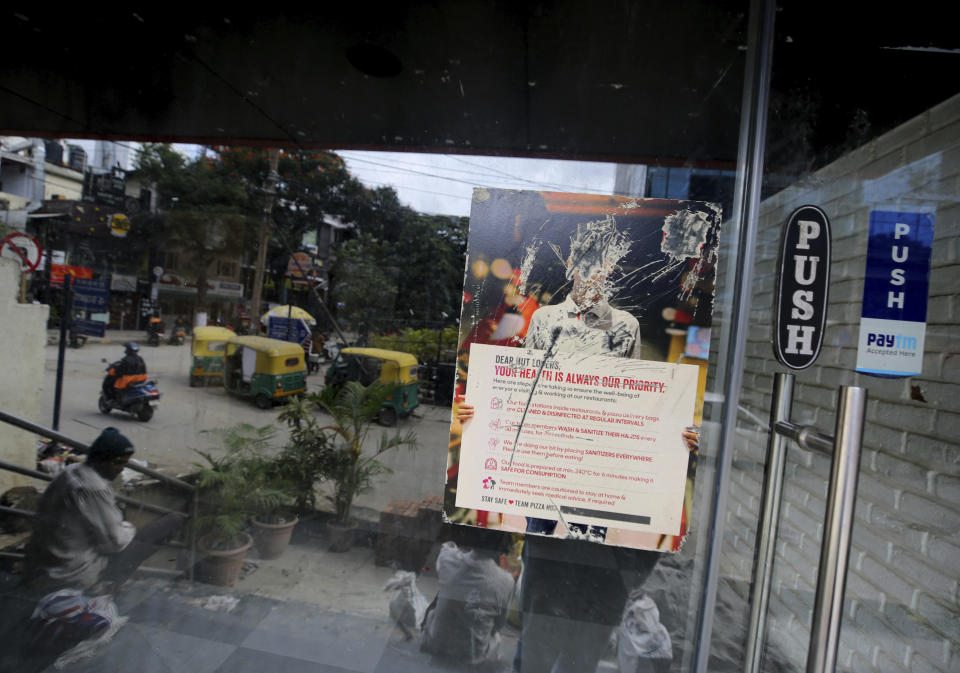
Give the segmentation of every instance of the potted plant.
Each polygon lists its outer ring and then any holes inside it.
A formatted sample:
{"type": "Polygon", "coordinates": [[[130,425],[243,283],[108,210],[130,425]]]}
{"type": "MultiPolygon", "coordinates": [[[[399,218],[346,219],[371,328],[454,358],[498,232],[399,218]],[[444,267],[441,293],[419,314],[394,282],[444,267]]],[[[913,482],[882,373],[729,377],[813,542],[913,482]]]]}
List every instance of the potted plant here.
{"type": "Polygon", "coordinates": [[[311,401],[316,402],[332,417],[332,422],[320,429],[329,433],[329,451],[324,460],[325,476],[333,482],[333,493],[329,497],[334,507],[334,520],[328,524],[328,535],[331,551],[346,551],[351,548],[356,524],[351,518],[352,506],[357,496],[370,490],[376,476],[391,471],[377,459],[384,453],[399,446],[416,447],[416,436],[411,432],[389,436],[385,430],[372,448],[365,446],[368,434],[377,420],[381,404],[392,393],[392,387],[376,383],[366,386],[351,380],[336,391],[329,387],[311,397],[311,401]]]}
{"type": "Polygon", "coordinates": [[[336,454],[332,440],[333,435],[325,427],[321,427],[314,413],[316,402],[305,397],[292,397],[278,416],[278,420],[286,422],[289,428],[289,439],[275,460],[277,470],[294,501],[294,508],[299,514],[316,510],[317,487],[331,470],[336,454]]]}
{"type": "Polygon", "coordinates": [[[225,452],[217,457],[210,451],[196,451],[207,462],[198,465],[196,479],[200,492],[202,511],[196,523],[198,530],[198,547],[205,557],[201,564],[201,576],[213,584],[231,586],[238,578],[246,551],[253,545],[253,539],[246,531],[249,518],[276,511],[290,499],[287,493],[272,481],[268,462],[257,452],[268,444],[274,432],[270,426],[257,428],[248,424],[240,424],[231,428],[214,432],[220,435],[225,452]]]}
{"type": "Polygon", "coordinates": [[[278,558],[289,545],[293,529],[299,520],[297,514],[289,510],[299,477],[299,465],[289,465],[285,449],[276,455],[270,443],[275,435],[274,426],[268,425],[257,428],[249,425],[242,425],[243,433],[238,441],[229,449],[238,468],[243,475],[253,499],[250,521],[253,531],[254,543],[262,560],[278,558]]]}

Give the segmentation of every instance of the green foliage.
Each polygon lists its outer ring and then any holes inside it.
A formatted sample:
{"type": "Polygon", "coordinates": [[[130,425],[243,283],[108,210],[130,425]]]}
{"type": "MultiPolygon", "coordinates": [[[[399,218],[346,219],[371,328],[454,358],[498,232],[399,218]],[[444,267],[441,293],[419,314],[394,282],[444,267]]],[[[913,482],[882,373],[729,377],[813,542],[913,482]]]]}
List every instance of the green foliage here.
{"type": "Polygon", "coordinates": [[[447,326],[443,330],[429,329],[416,329],[406,328],[398,332],[373,336],[369,342],[371,347],[411,353],[422,363],[434,363],[442,360],[442,351],[456,351],[459,341],[459,332],[457,326],[447,326]],[[441,353],[438,360],[438,349],[441,353]]]}
{"type": "Polygon", "coordinates": [[[337,261],[331,272],[334,300],[345,305],[337,311],[358,332],[381,331],[390,327],[400,320],[452,322],[459,313],[462,290],[468,219],[423,215],[406,208],[398,210],[388,210],[383,217],[393,217],[370,226],[370,231],[360,228],[360,235],[340,246],[337,261]]]}
{"type": "Polygon", "coordinates": [[[150,230],[161,231],[164,248],[181,254],[183,266],[176,271],[185,272],[187,279],[197,282],[197,306],[205,308],[209,270],[217,258],[224,256],[240,256],[245,236],[253,229],[256,200],[241,181],[227,177],[204,160],[190,161],[167,144],[145,144],[134,167],[143,179],[156,185],[160,215],[145,213],[134,218],[150,230]]]}
{"type": "MultiPolygon", "coordinates": [[[[295,246],[305,232],[318,228],[329,214],[354,227],[355,238],[339,245],[336,263],[330,272],[334,299],[345,304],[339,314],[361,333],[386,329],[397,319],[450,323],[460,311],[468,219],[421,214],[402,204],[392,187],[366,188],[348,172],[342,159],[333,152],[300,149],[280,152],[267,259],[275,261],[274,273],[282,275],[288,253],[281,239],[295,246]]],[[[239,254],[242,245],[253,246],[254,226],[262,217],[269,164],[269,149],[215,146],[196,159],[188,159],[166,144],[145,144],[135,167],[142,179],[156,184],[160,215],[142,214],[136,218],[148,231],[163,229],[164,245],[182,252],[199,287],[198,304],[205,304],[207,270],[218,255],[239,254]]]]}
{"type": "Polygon", "coordinates": [[[221,546],[230,548],[247,524],[251,515],[268,520],[276,515],[279,508],[290,503],[289,486],[275,459],[269,456],[275,432],[271,425],[257,427],[242,423],[230,428],[208,432],[220,438],[220,448],[197,452],[206,462],[197,464],[197,485],[200,489],[201,512],[197,522],[199,535],[212,534],[221,546]]]}
{"type": "Polygon", "coordinates": [[[314,412],[316,403],[306,398],[292,397],[284,407],[278,417],[280,421],[287,423],[290,429],[290,440],[276,458],[278,471],[290,486],[291,491],[297,511],[315,510],[316,502],[316,487],[334,468],[337,458],[331,435],[320,426],[314,412]]]}
{"type": "MultiPolygon", "coordinates": [[[[276,229],[282,231],[291,245],[295,245],[306,231],[316,227],[323,221],[324,215],[333,215],[346,222],[355,222],[370,210],[370,191],[349,173],[342,159],[331,151],[296,149],[281,151],[279,155],[275,204],[271,214],[276,229]]],[[[210,156],[205,160],[209,167],[223,179],[242,186],[249,192],[251,201],[261,205],[269,167],[269,149],[261,148],[215,146],[208,149],[210,156]]],[[[288,254],[276,232],[270,237],[268,259],[286,259],[288,254]]]]}
{"type": "Polygon", "coordinates": [[[397,296],[396,269],[391,267],[391,253],[388,245],[368,235],[363,235],[346,242],[340,247],[334,272],[335,278],[331,288],[334,301],[339,305],[338,314],[347,321],[352,329],[361,334],[379,330],[393,315],[397,296]]]}
{"type": "Polygon", "coordinates": [[[318,393],[311,395],[310,399],[320,405],[332,418],[332,423],[322,428],[332,433],[331,442],[334,450],[325,475],[334,482],[334,492],[331,498],[337,523],[348,524],[354,500],[357,496],[370,490],[377,476],[391,471],[377,459],[386,451],[403,446],[412,449],[416,448],[416,437],[411,431],[402,435],[398,432],[391,436],[384,430],[373,450],[364,450],[364,443],[376,420],[382,404],[395,388],[376,383],[366,387],[357,382],[348,382],[336,391],[329,387],[318,393]]]}
{"type": "Polygon", "coordinates": [[[162,211],[179,210],[246,213],[255,215],[257,202],[244,183],[236,179],[229,179],[225,172],[205,159],[189,160],[169,145],[148,143],[143,146],[138,156],[134,167],[138,174],[146,181],[155,183],[158,195],[159,207],[162,211]]]}
{"type": "Polygon", "coordinates": [[[450,323],[459,315],[463,283],[468,219],[417,214],[405,222],[391,248],[394,256],[394,265],[401,270],[398,279],[397,318],[450,323]]]}

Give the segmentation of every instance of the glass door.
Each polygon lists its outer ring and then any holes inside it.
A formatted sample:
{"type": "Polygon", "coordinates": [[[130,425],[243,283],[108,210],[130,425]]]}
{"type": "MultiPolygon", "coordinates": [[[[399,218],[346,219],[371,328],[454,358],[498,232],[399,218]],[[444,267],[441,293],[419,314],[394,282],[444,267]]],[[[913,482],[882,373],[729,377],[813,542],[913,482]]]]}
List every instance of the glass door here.
{"type": "MultiPolygon", "coordinates": [[[[957,418],[955,352],[950,338],[956,323],[956,256],[957,158],[960,154],[960,100],[955,82],[946,82],[936,74],[949,64],[949,39],[911,14],[898,26],[860,14],[856,34],[839,28],[850,16],[825,21],[789,6],[776,14],[769,115],[743,373],[732,458],[708,670],[742,670],[744,635],[738,625],[747,623],[754,568],[754,546],[760,510],[774,373],[791,371],[774,360],[772,346],[781,231],[790,214],[800,206],[815,205],[827,214],[832,226],[832,269],[823,346],[815,365],[795,372],[792,421],[832,434],[839,385],[866,388],[868,401],[836,671],[949,671],[957,666],[957,579],[960,569],[955,538],[960,520],[956,439],[951,423],[957,418]],[[822,49],[842,34],[845,48],[822,49]],[[905,324],[920,325],[918,334],[904,331],[905,324]]],[[[830,457],[789,444],[764,642],[760,671],[803,671],[807,660],[830,468],[830,457]]]]}

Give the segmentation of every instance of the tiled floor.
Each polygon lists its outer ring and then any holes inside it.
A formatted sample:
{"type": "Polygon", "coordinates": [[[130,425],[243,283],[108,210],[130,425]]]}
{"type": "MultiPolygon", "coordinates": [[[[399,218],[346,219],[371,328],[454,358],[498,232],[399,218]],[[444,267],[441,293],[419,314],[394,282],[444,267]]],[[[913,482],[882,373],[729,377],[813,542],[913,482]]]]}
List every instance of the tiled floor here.
{"type": "MultiPolygon", "coordinates": [[[[415,641],[407,641],[387,616],[387,596],[382,619],[353,615],[328,606],[248,595],[207,585],[155,579],[137,579],[126,584],[116,600],[120,613],[130,619],[109,644],[92,658],[65,668],[71,673],[398,673],[405,672],[446,673],[459,669],[439,665],[417,650],[415,641]],[[230,612],[208,610],[203,606],[209,597],[227,594],[239,600],[230,612]]],[[[510,662],[515,646],[515,634],[504,634],[504,662],[510,662]]],[[[56,669],[50,664],[45,673],[55,673],[56,669]]],[[[38,669],[18,668],[19,672],[38,669]]]]}

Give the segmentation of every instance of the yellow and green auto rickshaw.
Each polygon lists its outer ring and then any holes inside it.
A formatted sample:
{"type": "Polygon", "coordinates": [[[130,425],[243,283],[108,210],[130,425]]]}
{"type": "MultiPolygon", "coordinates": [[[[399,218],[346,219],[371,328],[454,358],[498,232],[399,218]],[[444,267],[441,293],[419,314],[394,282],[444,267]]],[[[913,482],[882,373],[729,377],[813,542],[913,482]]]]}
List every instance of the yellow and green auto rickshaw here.
{"type": "Polygon", "coordinates": [[[226,328],[213,326],[204,326],[194,328],[192,340],[192,358],[190,376],[190,387],[209,385],[214,382],[219,383],[222,378],[226,343],[235,336],[234,332],[226,328]]]}
{"type": "Polygon", "coordinates": [[[228,392],[245,397],[252,397],[259,408],[268,410],[274,401],[292,395],[306,392],[306,368],[303,349],[299,344],[257,336],[233,336],[227,344],[224,362],[224,385],[228,392]]]}
{"type": "Polygon", "coordinates": [[[418,362],[414,356],[408,353],[375,348],[349,347],[342,349],[326,371],[325,384],[329,386],[340,386],[349,381],[357,381],[366,386],[378,381],[383,384],[396,386],[395,390],[382,404],[379,415],[379,423],[388,426],[395,425],[398,418],[409,415],[419,404],[418,362]]]}

